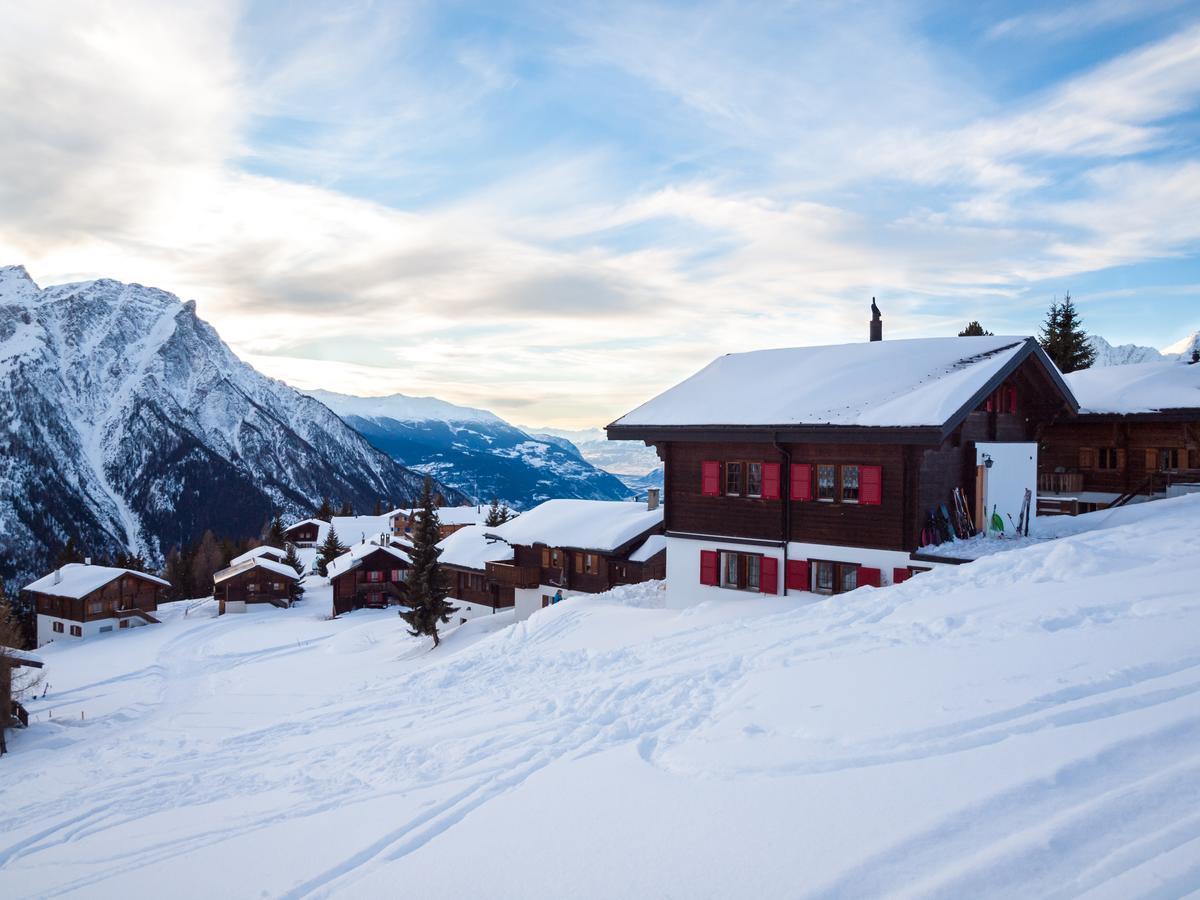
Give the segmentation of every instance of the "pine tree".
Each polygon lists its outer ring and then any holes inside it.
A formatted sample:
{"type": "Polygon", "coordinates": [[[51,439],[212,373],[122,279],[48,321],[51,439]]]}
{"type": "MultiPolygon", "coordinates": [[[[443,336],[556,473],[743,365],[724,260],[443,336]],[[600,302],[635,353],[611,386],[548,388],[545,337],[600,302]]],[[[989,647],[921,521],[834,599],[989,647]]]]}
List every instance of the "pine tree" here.
{"type": "MultiPolygon", "coordinates": [[[[286,555],[284,560],[284,564],[292,567],[301,578],[306,574],[304,566],[298,555],[295,545],[289,542],[286,546],[286,555]]],[[[293,599],[298,599],[304,594],[304,588],[301,582],[298,581],[294,583],[291,594],[293,599]]]]}
{"type": "Polygon", "coordinates": [[[277,514],[272,520],[268,529],[264,542],[268,546],[283,550],[286,542],[285,528],[281,517],[277,514]]]}
{"type": "Polygon", "coordinates": [[[336,529],[330,526],[327,536],[318,551],[317,566],[319,574],[325,578],[328,574],[328,564],[350,549],[342,544],[337,534],[336,529]]]}
{"type": "Polygon", "coordinates": [[[438,559],[439,523],[434,504],[431,479],[426,476],[420,505],[413,528],[412,566],[407,583],[409,611],[400,611],[401,616],[409,626],[411,636],[432,636],[435,648],[441,643],[437,625],[448,623],[450,615],[458,609],[446,601],[447,587],[438,559]]]}
{"type": "Polygon", "coordinates": [[[382,500],[377,499],[375,503],[374,511],[374,515],[378,517],[383,515],[385,511],[383,508],[382,500]]]}
{"type": "Polygon", "coordinates": [[[1200,363],[1200,348],[1193,348],[1190,361],[1191,364],[1195,364],[1200,363]]]}
{"type": "Polygon", "coordinates": [[[972,320],[963,330],[958,333],[958,336],[992,336],[993,333],[984,329],[982,325],[976,320],[972,320]]]}
{"type": "Polygon", "coordinates": [[[197,596],[194,590],[192,564],[192,549],[175,547],[169,552],[163,577],[173,586],[170,595],[173,599],[189,599],[197,596]]]}
{"type": "Polygon", "coordinates": [[[1088,342],[1088,338],[1069,292],[1061,303],[1052,303],[1042,330],[1041,343],[1046,352],[1064,374],[1088,368],[1093,364],[1095,354],[1088,342]]]}
{"type": "Polygon", "coordinates": [[[484,523],[486,527],[495,527],[500,525],[507,521],[507,518],[502,511],[497,497],[494,496],[491,501],[486,518],[484,523]]]}
{"type": "Polygon", "coordinates": [[[338,515],[342,517],[354,517],[354,511],[352,505],[349,501],[344,501],[338,515]]]}
{"type": "Polygon", "coordinates": [[[195,596],[206,596],[213,592],[213,575],[226,566],[226,558],[221,546],[211,530],[206,530],[203,535],[193,557],[193,565],[192,590],[195,596]]]}
{"type": "Polygon", "coordinates": [[[318,520],[328,522],[333,518],[333,511],[331,503],[328,497],[323,497],[321,505],[316,512],[313,517],[318,520]]]}
{"type": "Polygon", "coordinates": [[[73,537],[69,536],[66,542],[58,554],[53,568],[57,569],[69,563],[80,563],[84,561],[84,556],[75,545],[73,537]]]}

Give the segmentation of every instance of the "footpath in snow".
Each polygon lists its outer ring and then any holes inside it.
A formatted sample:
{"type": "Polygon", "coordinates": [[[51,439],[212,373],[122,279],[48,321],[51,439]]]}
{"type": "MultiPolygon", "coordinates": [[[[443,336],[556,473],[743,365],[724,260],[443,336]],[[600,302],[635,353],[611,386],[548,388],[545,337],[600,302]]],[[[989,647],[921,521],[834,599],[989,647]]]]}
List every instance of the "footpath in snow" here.
{"type": "Polygon", "coordinates": [[[477,619],[453,631],[438,652],[407,635],[394,611],[362,611],[328,622],[324,603],[215,618],[209,605],[165,609],[165,623],[84,645],[44,650],[50,689],[0,765],[0,882],[5,896],[248,897],[839,897],[888,895],[958,897],[1169,897],[1200,891],[1200,497],[1184,497],[1070,525],[1080,532],[915,578],[902,585],[817,600],[720,596],[682,613],[662,609],[657,584],[570,600],[514,625],[505,615],[477,619]]]}

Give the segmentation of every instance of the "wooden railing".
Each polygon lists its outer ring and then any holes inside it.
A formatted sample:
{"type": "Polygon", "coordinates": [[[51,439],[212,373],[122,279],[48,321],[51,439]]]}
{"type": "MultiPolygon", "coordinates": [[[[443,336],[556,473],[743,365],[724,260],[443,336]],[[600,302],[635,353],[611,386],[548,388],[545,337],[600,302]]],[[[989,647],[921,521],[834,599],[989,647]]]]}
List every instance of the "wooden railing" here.
{"type": "Polygon", "coordinates": [[[510,563],[486,562],[486,571],[488,578],[503,586],[518,588],[535,588],[539,586],[541,578],[541,569],[536,566],[518,566],[510,563]]]}
{"type": "Polygon", "coordinates": [[[1042,473],[1038,475],[1038,492],[1057,493],[1077,493],[1083,491],[1084,477],[1082,473],[1042,473]]]}

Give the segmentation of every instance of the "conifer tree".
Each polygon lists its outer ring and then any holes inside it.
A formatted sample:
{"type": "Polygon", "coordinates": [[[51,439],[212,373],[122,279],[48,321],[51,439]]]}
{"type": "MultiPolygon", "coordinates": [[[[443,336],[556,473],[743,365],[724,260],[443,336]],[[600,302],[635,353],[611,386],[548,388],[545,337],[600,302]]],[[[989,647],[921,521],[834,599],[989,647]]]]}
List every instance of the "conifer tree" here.
{"type": "Polygon", "coordinates": [[[1052,303],[1042,330],[1040,341],[1046,352],[1064,374],[1090,367],[1094,360],[1094,351],[1088,343],[1088,336],[1068,291],[1063,301],[1052,303]]]}
{"type": "Polygon", "coordinates": [[[328,497],[323,497],[321,505],[316,512],[313,517],[318,520],[328,522],[333,518],[333,511],[331,503],[328,497]]]}
{"type": "Polygon", "coordinates": [[[1200,363],[1200,347],[1193,349],[1190,360],[1190,364],[1195,364],[1200,363]]]}
{"type": "Polygon", "coordinates": [[[484,523],[486,527],[495,527],[500,525],[507,521],[507,517],[501,507],[497,497],[494,496],[491,501],[486,518],[484,523]]]}
{"type": "Polygon", "coordinates": [[[354,517],[354,512],[352,504],[348,501],[344,501],[338,514],[340,517],[354,517]]]}
{"type": "Polygon", "coordinates": [[[378,517],[383,515],[385,510],[383,508],[383,504],[381,499],[377,499],[375,503],[374,512],[373,514],[378,517]]]}
{"type": "Polygon", "coordinates": [[[449,616],[458,609],[446,601],[447,585],[438,561],[439,522],[434,506],[431,478],[426,477],[420,505],[413,528],[412,566],[407,583],[409,610],[399,612],[408,625],[412,636],[432,636],[435,648],[441,643],[437,624],[449,622],[449,616]]]}
{"type": "Polygon", "coordinates": [[[976,320],[972,320],[963,330],[959,332],[958,336],[992,336],[993,333],[984,329],[982,325],[976,320]]]}
{"type": "Polygon", "coordinates": [[[318,551],[318,573],[324,577],[328,575],[328,564],[350,549],[342,544],[337,534],[336,529],[330,526],[327,536],[318,551]]]}
{"type": "Polygon", "coordinates": [[[60,551],[54,564],[54,568],[57,569],[69,563],[80,563],[84,561],[84,556],[75,545],[73,537],[69,536],[66,542],[60,551]]]}
{"type": "Polygon", "coordinates": [[[216,538],[211,530],[206,530],[203,535],[193,557],[192,591],[196,597],[210,595],[213,590],[213,575],[225,567],[227,558],[216,538]]]}
{"type": "MultiPolygon", "coordinates": [[[[301,578],[306,574],[303,564],[299,557],[294,544],[289,542],[286,546],[286,555],[284,560],[284,564],[292,567],[301,578]]],[[[298,599],[304,594],[304,588],[301,582],[297,580],[294,584],[291,592],[293,599],[298,599]]]]}
{"type": "Polygon", "coordinates": [[[265,545],[280,549],[284,549],[286,539],[283,521],[277,513],[271,522],[265,540],[265,545]]]}

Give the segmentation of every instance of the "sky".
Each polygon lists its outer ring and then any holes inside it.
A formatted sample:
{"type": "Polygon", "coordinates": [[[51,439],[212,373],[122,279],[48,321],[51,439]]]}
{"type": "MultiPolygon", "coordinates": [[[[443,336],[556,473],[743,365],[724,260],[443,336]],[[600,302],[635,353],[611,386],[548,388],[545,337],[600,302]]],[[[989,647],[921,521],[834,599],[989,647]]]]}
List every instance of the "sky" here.
{"type": "Polygon", "coordinates": [[[602,426],[727,351],[865,340],[871,297],[879,298],[887,338],[952,335],[973,318],[995,333],[1034,334],[1050,302],[1070,291],[1089,330],[1110,340],[1164,347],[1200,328],[1200,7],[1170,0],[1091,0],[1053,5],[983,2],[619,3],[158,2],[51,0],[0,5],[0,264],[23,263],[41,285],[104,277],[155,285],[192,300],[237,353],[264,372],[298,386],[367,395],[401,392],[482,407],[529,426],[602,426]]]}

